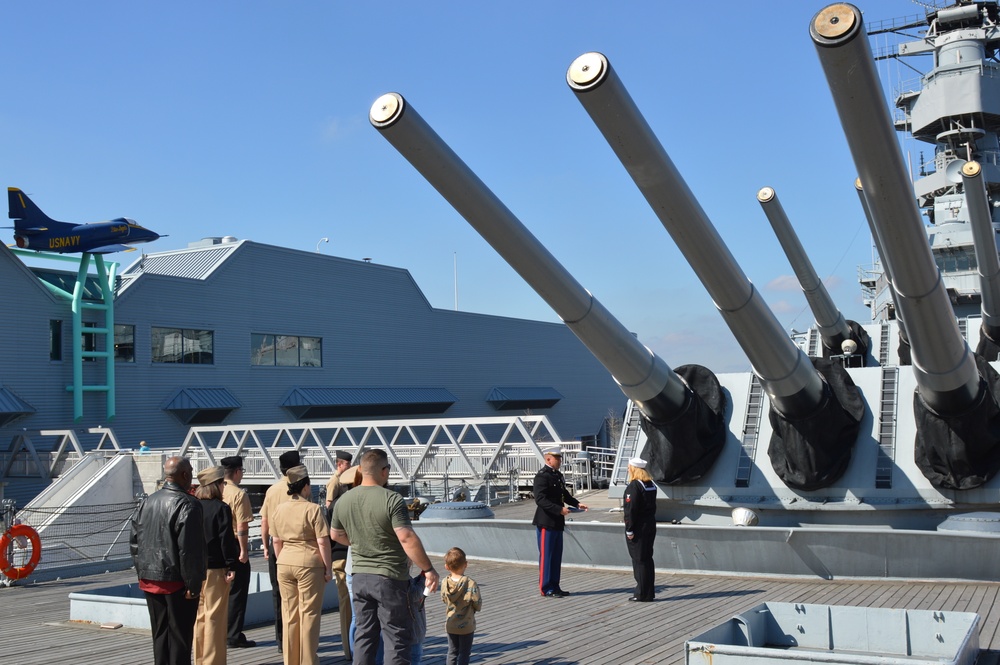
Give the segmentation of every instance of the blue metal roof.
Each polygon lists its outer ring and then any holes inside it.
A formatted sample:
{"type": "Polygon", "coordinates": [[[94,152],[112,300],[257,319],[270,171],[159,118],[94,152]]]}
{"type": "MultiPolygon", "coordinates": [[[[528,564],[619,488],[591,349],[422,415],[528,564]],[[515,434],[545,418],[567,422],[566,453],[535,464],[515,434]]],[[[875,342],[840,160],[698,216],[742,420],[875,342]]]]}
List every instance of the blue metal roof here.
{"type": "Polygon", "coordinates": [[[498,410],[537,408],[551,408],[564,397],[552,387],[513,387],[499,386],[492,389],[485,400],[490,403],[498,410]]]}
{"type": "Polygon", "coordinates": [[[0,426],[4,426],[17,419],[26,415],[35,413],[36,409],[26,402],[18,397],[11,391],[8,388],[4,387],[0,389],[0,426]]]}
{"type": "Polygon", "coordinates": [[[314,388],[297,387],[292,389],[281,405],[285,407],[300,406],[342,406],[431,403],[454,403],[458,400],[451,392],[443,388],[433,387],[378,387],[346,388],[342,387],[314,388]]]}
{"type": "Polygon", "coordinates": [[[241,242],[223,243],[223,244],[147,254],[121,272],[123,277],[146,273],[196,279],[205,279],[227,260],[232,253],[242,244],[241,242]]]}
{"type": "Polygon", "coordinates": [[[235,409],[243,406],[226,388],[182,388],[175,392],[162,408],[167,411],[182,410],[221,409],[235,409]]]}
{"type": "Polygon", "coordinates": [[[298,419],[324,419],[342,417],[372,417],[392,415],[441,414],[459,400],[449,390],[438,387],[296,387],[291,390],[281,405],[298,419]]]}
{"type": "Polygon", "coordinates": [[[8,388],[4,387],[0,389],[0,414],[22,414],[35,413],[36,409],[26,402],[18,397],[11,391],[8,388]]]}

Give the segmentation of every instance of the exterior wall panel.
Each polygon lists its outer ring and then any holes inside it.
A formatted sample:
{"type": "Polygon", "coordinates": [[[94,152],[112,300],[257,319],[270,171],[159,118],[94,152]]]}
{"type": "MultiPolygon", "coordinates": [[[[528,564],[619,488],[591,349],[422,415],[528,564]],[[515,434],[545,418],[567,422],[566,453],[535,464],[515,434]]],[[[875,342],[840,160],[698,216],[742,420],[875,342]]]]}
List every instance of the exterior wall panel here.
{"type": "MultiPolygon", "coordinates": [[[[129,281],[116,300],[115,323],[135,326],[135,362],[116,364],[117,418],[106,423],[103,395],[86,394],[83,426],[110,425],[125,447],[136,447],[141,439],[156,447],[179,447],[188,429],[161,408],[178,388],[226,387],[243,406],[228,417],[226,423],[293,422],[292,416],[279,405],[294,386],[444,387],[459,398],[443,417],[513,415],[495,410],[485,399],[494,386],[550,386],[565,397],[554,408],[542,410],[565,439],[596,434],[609,410],[623,411],[625,398],[604,369],[564,325],[433,309],[406,270],[244,241],[205,280],[146,272],[129,281]],[[251,366],[251,335],[255,333],[322,337],[322,368],[251,366]],[[213,330],[213,365],[153,363],[151,352],[152,327],[213,330]]],[[[10,346],[25,351],[2,368],[2,383],[38,409],[38,414],[15,422],[16,430],[72,427],[72,396],[64,388],[72,379],[69,307],[44,293],[14,255],[0,250],[0,278],[13,285],[0,296],[0,306],[19,315],[0,327],[10,346]],[[64,318],[64,361],[56,364],[48,361],[48,318],[64,318]]],[[[100,383],[103,367],[99,361],[85,366],[87,377],[100,383]]],[[[14,429],[0,430],[0,439],[10,440],[14,429]]]]}

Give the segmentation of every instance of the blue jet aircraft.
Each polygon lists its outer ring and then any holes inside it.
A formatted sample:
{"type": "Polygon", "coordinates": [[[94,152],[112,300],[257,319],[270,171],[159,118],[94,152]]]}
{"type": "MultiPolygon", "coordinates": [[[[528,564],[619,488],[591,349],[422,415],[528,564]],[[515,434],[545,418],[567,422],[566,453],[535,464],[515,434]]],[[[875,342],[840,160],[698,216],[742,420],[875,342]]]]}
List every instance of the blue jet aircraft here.
{"type": "Polygon", "coordinates": [[[86,252],[96,254],[103,254],[135,250],[130,245],[155,241],[160,235],[141,226],[131,219],[121,218],[102,222],[77,224],[55,221],[46,215],[18,188],[8,187],[9,218],[14,219],[14,235],[16,246],[23,249],[61,253],[86,252]]]}

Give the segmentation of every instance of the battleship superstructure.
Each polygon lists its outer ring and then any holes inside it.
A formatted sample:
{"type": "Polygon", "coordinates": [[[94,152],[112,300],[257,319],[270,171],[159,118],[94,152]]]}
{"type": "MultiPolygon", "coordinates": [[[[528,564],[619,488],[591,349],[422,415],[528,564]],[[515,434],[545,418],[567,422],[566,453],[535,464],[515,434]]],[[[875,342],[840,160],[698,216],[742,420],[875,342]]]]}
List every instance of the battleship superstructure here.
{"type": "MultiPolygon", "coordinates": [[[[1000,333],[996,296],[998,271],[996,258],[980,254],[994,243],[1000,187],[1000,68],[995,56],[1000,40],[1000,12],[995,2],[964,2],[930,13],[922,24],[926,31],[920,40],[906,39],[907,32],[921,22],[883,21],[872,25],[869,34],[896,33],[905,39],[877,57],[931,61],[931,66],[919,80],[899,84],[893,92],[897,109],[894,119],[896,129],[934,148],[929,160],[921,150],[913,185],[917,202],[928,224],[928,236],[933,255],[958,318],[983,315],[983,345],[1000,333]],[[974,212],[983,199],[980,192],[985,184],[987,196],[986,218],[977,221],[974,212]],[[962,170],[968,160],[979,163],[981,176],[962,170]],[[977,229],[984,234],[976,238],[977,229]]],[[[897,318],[885,273],[877,269],[864,284],[875,320],[883,321],[897,318]]],[[[997,360],[996,348],[987,351],[989,360],[997,360]]]]}
{"type": "Polygon", "coordinates": [[[696,273],[749,358],[753,373],[716,375],[700,365],[671,368],[642,345],[555,260],[398,93],[385,94],[372,106],[372,123],[552,307],[609,370],[637,410],[638,427],[625,430],[618,461],[641,452],[660,486],[658,518],[688,523],[726,524],[739,512],[764,525],[849,524],[876,527],[933,529],[954,513],[992,509],[1000,499],[1000,377],[992,366],[1000,323],[1000,265],[997,260],[996,234],[1000,203],[1000,67],[993,57],[1000,37],[997,2],[960,2],[927,13],[923,38],[901,44],[895,56],[930,55],[934,60],[917,89],[899,94],[895,121],[887,108],[860,10],[849,3],[832,4],[816,14],[809,28],[857,167],[857,189],[881,262],[864,280],[874,319],[866,325],[844,320],[816,277],[771,187],[762,188],[757,198],[782,241],[816,318],[816,328],[793,344],[737,263],[631,98],[608,57],[598,52],[581,55],[569,67],[567,82],[696,273]],[[907,171],[894,130],[905,130],[935,147],[933,166],[926,162],[914,184],[907,171]]]}

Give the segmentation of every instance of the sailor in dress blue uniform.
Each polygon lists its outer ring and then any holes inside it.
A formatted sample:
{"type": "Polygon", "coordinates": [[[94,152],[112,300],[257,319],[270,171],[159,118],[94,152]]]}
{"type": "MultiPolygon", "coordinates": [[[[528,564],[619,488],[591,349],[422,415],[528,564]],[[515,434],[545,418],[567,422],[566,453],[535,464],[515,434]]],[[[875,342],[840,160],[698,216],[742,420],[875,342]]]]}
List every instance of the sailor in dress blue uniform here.
{"type": "Polygon", "coordinates": [[[631,458],[628,464],[628,474],[629,482],[624,495],[624,515],[627,547],[632,563],[636,586],[630,601],[641,602],[651,602],[654,598],[654,586],[655,578],[653,556],[653,544],[656,533],[656,499],[657,489],[646,469],[646,461],[640,458],[631,458]]]}

